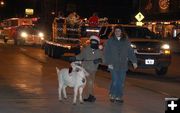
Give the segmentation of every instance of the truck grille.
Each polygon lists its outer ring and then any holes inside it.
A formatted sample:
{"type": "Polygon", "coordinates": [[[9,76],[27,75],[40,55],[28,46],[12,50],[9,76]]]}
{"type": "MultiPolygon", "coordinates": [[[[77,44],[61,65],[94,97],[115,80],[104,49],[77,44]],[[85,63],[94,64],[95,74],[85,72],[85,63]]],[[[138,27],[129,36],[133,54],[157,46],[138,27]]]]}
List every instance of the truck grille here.
{"type": "Polygon", "coordinates": [[[157,42],[134,42],[134,43],[136,46],[135,53],[138,54],[156,54],[154,55],[158,54],[162,54],[160,52],[160,46],[161,44],[157,42]]]}
{"type": "Polygon", "coordinates": [[[139,53],[159,53],[159,49],[149,48],[138,48],[137,51],[139,53]]]}

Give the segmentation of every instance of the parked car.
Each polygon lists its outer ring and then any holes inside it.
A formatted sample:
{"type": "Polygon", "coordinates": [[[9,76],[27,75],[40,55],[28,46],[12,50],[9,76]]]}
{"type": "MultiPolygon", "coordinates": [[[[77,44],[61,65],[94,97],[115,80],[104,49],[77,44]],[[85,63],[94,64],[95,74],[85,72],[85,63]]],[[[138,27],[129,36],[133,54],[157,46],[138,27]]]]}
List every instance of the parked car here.
{"type": "Polygon", "coordinates": [[[166,74],[168,70],[168,68],[171,63],[171,54],[170,45],[166,42],[159,38],[160,37],[154,34],[156,33],[151,32],[148,28],[144,27],[139,27],[132,25],[121,25],[113,24],[111,25],[107,25],[102,27],[100,31],[99,36],[101,40],[101,43],[104,44],[108,38],[110,38],[113,32],[114,27],[117,26],[122,26],[128,37],[130,39],[132,48],[133,48],[138,60],[138,67],[141,68],[151,68],[155,69],[156,74],[160,76],[162,76],[166,74]]]}

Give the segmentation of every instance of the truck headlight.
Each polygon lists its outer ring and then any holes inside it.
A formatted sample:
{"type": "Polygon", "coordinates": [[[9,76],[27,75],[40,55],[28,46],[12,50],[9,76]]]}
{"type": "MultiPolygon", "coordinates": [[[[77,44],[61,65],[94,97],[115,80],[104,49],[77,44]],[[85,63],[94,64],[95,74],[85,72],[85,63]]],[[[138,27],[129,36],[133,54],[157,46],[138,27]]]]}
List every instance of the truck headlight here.
{"type": "Polygon", "coordinates": [[[166,49],[170,49],[170,48],[169,44],[163,44],[161,47],[161,49],[168,50],[166,49]]]}
{"type": "Polygon", "coordinates": [[[161,47],[162,50],[160,51],[164,54],[169,55],[171,54],[170,48],[170,45],[168,44],[163,44],[161,47]]]}
{"type": "Polygon", "coordinates": [[[44,37],[44,33],[40,32],[39,31],[38,36],[42,38],[41,39],[44,37]]]}
{"type": "Polygon", "coordinates": [[[25,32],[21,32],[20,36],[24,38],[27,38],[28,36],[29,35],[25,32]]]}

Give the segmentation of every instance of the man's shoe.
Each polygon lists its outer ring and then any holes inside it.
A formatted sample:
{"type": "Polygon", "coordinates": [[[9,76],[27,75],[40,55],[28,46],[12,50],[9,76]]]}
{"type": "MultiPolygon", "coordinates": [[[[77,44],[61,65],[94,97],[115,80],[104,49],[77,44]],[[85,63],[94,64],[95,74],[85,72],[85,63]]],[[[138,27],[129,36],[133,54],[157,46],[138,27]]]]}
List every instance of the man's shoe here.
{"type": "Polygon", "coordinates": [[[90,100],[90,94],[89,97],[82,100],[86,101],[85,102],[90,100]]]}
{"type": "Polygon", "coordinates": [[[91,98],[91,102],[95,102],[96,100],[95,96],[92,95],[91,98]]]}
{"type": "Polygon", "coordinates": [[[123,99],[117,98],[115,100],[116,103],[123,103],[124,102],[123,99]]]}
{"type": "Polygon", "coordinates": [[[114,103],[115,101],[115,100],[114,96],[110,95],[109,94],[110,102],[114,103]]]}
{"type": "Polygon", "coordinates": [[[83,100],[86,102],[95,102],[96,98],[92,95],[89,95],[89,97],[83,100]]]}
{"type": "Polygon", "coordinates": [[[115,101],[115,99],[110,98],[110,102],[114,103],[115,101]]]}

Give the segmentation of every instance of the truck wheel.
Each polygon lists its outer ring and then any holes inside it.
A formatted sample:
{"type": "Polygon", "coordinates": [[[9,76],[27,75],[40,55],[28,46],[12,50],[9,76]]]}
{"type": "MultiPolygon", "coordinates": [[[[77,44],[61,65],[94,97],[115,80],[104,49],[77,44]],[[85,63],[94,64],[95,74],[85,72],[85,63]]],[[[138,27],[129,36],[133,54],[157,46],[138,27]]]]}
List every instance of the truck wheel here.
{"type": "Polygon", "coordinates": [[[4,43],[7,43],[8,39],[4,38],[4,43]]]}
{"type": "Polygon", "coordinates": [[[60,58],[63,54],[63,50],[62,52],[61,48],[57,47],[54,47],[52,52],[53,58],[60,58]]]}
{"type": "Polygon", "coordinates": [[[17,39],[14,39],[14,45],[17,45],[17,39]]]}
{"type": "Polygon", "coordinates": [[[56,47],[53,46],[51,49],[51,56],[54,58],[56,58],[56,47]]]}
{"type": "Polygon", "coordinates": [[[48,46],[48,51],[47,55],[50,57],[52,57],[52,49],[53,49],[51,45],[48,46]]]}
{"type": "Polygon", "coordinates": [[[156,74],[159,76],[163,76],[167,73],[168,69],[168,67],[160,67],[162,68],[157,68],[156,70],[156,74]]]}
{"type": "Polygon", "coordinates": [[[19,45],[21,45],[21,41],[19,40],[17,40],[16,44],[19,45]]]}
{"type": "Polygon", "coordinates": [[[48,50],[49,48],[47,43],[46,45],[45,43],[44,48],[45,55],[48,55],[48,50]]]}
{"type": "Polygon", "coordinates": [[[24,45],[25,44],[25,40],[19,39],[18,39],[16,43],[18,45],[24,45]]]}
{"type": "Polygon", "coordinates": [[[80,49],[78,50],[77,50],[74,52],[76,56],[77,55],[80,53],[80,49]]]}

